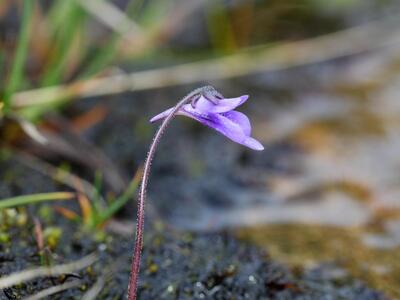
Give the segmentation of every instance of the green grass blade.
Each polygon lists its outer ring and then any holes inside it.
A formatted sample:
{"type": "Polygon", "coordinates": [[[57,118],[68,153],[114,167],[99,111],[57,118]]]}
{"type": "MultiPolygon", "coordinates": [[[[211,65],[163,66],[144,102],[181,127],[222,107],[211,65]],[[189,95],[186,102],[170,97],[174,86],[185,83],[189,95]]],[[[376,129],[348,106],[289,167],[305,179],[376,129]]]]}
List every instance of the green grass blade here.
{"type": "Polygon", "coordinates": [[[91,77],[95,75],[102,70],[113,61],[117,53],[117,47],[120,37],[115,34],[110,39],[105,46],[100,48],[89,62],[85,69],[81,73],[79,76],[80,79],[86,79],[91,77]]]}
{"type": "Polygon", "coordinates": [[[20,196],[8,198],[0,200],[0,209],[10,208],[24,205],[38,203],[46,201],[63,200],[67,200],[71,199],[75,197],[75,193],[65,192],[52,192],[50,193],[43,193],[27,195],[20,196]]]}
{"type": "MultiPolygon", "coordinates": [[[[56,25],[54,39],[54,52],[45,71],[41,79],[41,83],[43,86],[47,86],[59,84],[62,81],[64,72],[68,62],[68,55],[73,45],[73,42],[77,35],[81,33],[84,22],[87,15],[81,8],[80,6],[73,1],[64,1],[69,5],[63,8],[67,10],[60,15],[63,21],[60,25],[60,19],[54,19],[55,25],[56,25]]],[[[80,54],[82,57],[86,48],[82,48],[82,53],[80,54]]]]}
{"type": "Polygon", "coordinates": [[[206,21],[210,38],[214,51],[218,55],[225,54],[231,54],[237,49],[236,42],[229,15],[227,8],[221,0],[210,2],[206,7],[206,21]]]}
{"type": "MultiPolygon", "coordinates": [[[[93,57],[89,60],[88,64],[84,69],[79,76],[80,79],[84,79],[89,78],[95,75],[101,71],[113,62],[117,55],[118,46],[121,39],[120,34],[113,32],[106,45],[100,47],[95,53],[93,57]]],[[[143,6],[144,0],[130,0],[125,10],[128,17],[132,17],[136,20],[139,19],[141,7],[143,6]]]]}
{"type": "Polygon", "coordinates": [[[58,0],[54,0],[46,17],[47,22],[52,26],[52,31],[58,30],[61,26],[65,25],[65,20],[69,17],[71,4],[72,5],[74,5],[73,1],[58,0]]]}
{"type": "Polygon", "coordinates": [[[91,201],[93,205],[92,204],[93,215],[97,217],[104,208],[104,203],[102,203],[101,198],[102,183],[103,177],[101,172],[100,171],[96,171],[95,173],[94,184],[93,183],[94,189],[94,194],[91,201]]]}
{"type": "Polygon", "coordinates": [[[142,173],[140,171],[134,178],[129,185],[123,194],[111,203],[107,208],[107,209],[102,212],[100,220],[100,224],[108,220],[127,203],[133,196],[137,189],[140,182],[140,176],[137,176],[142,173]]]}
{"type": "MultiPolygon", "coordinates": [[[[5,57],[5,53],[4,49],[0,49],[0,73],[1,71],[0,80],[0,90],[4,91],[5,88],[4,83],[4,67],[5,57]]],[[[0,102],[0,106],[2,105],[0,102]]],[[[1,1],[0,3],[1,5],[1,1]]],[[[0,110],[1,112],[1,108],[0,110]]]]}
{"type": "Polygon", "coordinates": [[[6,114],[9,111],[11,106],[11,96],[19,87],[24,78],[23,74],[24,70],[24,64],[27,56],[29,43],[29,33],[31,20],[33,12],[33,0],[24,0],[23,3],[23,10],[20,33],[18,38],[18,42],[15,57],[12,66],[7,86],[5,87],[4,100],[4,105],[3,109],[6,114]]]}

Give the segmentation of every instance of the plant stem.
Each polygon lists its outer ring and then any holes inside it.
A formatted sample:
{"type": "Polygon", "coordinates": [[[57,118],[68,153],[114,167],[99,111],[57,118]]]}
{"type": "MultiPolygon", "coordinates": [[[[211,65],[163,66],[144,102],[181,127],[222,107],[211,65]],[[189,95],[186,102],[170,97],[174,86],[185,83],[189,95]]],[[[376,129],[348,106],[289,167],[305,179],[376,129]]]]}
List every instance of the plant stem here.
{"type": "Polygon", "coordinates": [[[128,300],[137,300],[137,287],[140,268],[140,264],[143,242],[144,218],[144,213],[146,193],[151,166],[151,163],[160,140],[165,130],[180,108],[194,99],[199,93],[199,89],[196,89],[181,100],[174,108],[170,114],[166,117],[156,133],[148,153],[144,166],[143,175],[139,194],[137,214],[136,235],[131,268],[131,272],[128,289],[128,300]]]}

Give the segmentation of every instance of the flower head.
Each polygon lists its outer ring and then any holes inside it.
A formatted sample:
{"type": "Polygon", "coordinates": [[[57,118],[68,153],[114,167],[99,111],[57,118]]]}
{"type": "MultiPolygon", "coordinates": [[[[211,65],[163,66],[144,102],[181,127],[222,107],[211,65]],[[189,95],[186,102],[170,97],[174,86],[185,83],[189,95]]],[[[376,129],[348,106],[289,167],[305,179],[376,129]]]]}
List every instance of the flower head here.
{"type": "MultiPolygon", "coordinates": [[[[191,102],[182,106],[182,107],[177,113],[177,114],[186,116],[196,120],[203,124],[216,130],[235,142],[243,145],[255,150],[263,150],[264,148],[260,142],[251,137],[251,125],[248,117],[244,114],[233,109],[243,104],[248,99],[248,95],[244,95],[236,98],[225,98],[213,88],[208,86],[198,90],[191,98],[191,102]]],[[[154,122],[158,120],[166,118],[173,110],[175,108],[170,108],[165,111],[153,117],[149,122],[154,122]]]]}

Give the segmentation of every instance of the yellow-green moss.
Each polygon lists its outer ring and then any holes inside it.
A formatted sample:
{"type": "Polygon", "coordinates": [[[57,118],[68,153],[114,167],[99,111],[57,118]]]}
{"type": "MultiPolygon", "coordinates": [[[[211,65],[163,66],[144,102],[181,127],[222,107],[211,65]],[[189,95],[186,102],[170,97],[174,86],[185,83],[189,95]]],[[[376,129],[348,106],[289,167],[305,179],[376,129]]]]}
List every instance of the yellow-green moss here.
{"type": "Polygon", "coordinates": [[[364,245],[360,238],[361,234],[365,230],[359,228],[349,229],[345,229],[325,226],[305,225],[270,225],[238,230],[238,236],[264,247],[269,252],[271,256],[291,265],[295,267],[323,261],[334,261],[346,269],[356,278],[362,279],[375,288],[382,290],[392,297],[400,298],[400,247],[388,250],[384,250],[372,249],[364,245]]]}

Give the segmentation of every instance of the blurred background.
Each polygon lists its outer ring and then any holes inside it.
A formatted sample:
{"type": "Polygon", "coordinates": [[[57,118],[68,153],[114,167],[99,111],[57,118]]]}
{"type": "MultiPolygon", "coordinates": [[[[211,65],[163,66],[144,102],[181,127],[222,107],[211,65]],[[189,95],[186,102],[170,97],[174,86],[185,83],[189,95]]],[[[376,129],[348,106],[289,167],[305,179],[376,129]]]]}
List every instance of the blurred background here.
{"type": "Polygon", "coordinates": [[[66,234],[71,220],[97,232],[107,224],[133,218],[135,214],[135,199],[140,169],[156,127],[148,122],[151,117],[171,106],[193,89],[205,84],[213,84],[226,98],[249,94],[251,99],[240,109],[251,118],[254,136],[265,144],[264,152],[253,152],[188,119],[178,117],[167,131],[156,156],[149,188],[149,216],[152,221],[161,220],[179,230],[194,232],[219,232],[227,230],[239,238],[266,249],[273,258],[291,266],[309,267],[322,262],[335,262],[347,273],[394,297],[400,296],[400,2],[395,0],[175,0],[171,1],[155,0],[1,0],[0,5],[0,186],[1,210],[0,239],[5,243],[22,236],[8,232],[9,227],[26,224],[26,216],[37,218],[48,228],[47,238],[66,234]],[[79,191],[78,201],[58,201],[74,197],[70,191],[79,191]]]}

